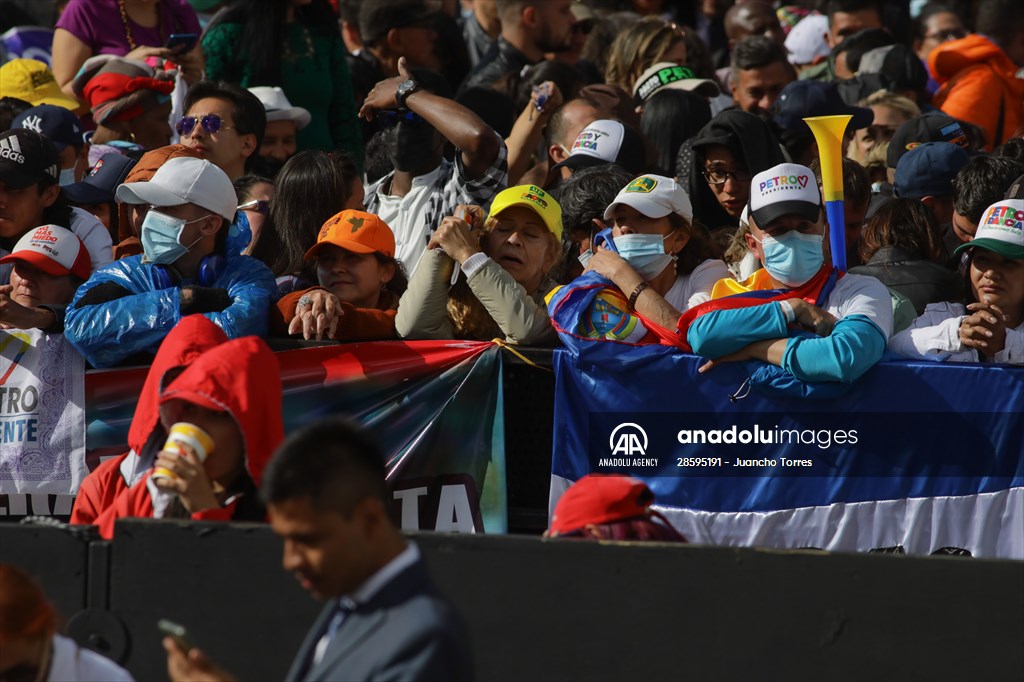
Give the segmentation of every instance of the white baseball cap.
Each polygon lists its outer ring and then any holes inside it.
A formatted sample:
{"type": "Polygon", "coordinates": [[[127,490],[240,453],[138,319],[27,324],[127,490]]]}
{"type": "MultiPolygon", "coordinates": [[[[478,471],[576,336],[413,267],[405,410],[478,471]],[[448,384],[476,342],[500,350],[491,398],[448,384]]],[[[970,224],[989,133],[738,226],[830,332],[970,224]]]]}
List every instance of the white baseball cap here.
{"type": "Polygon", "coordinates": [[[750,196],[750,214],[758,227],[762,229],[781,216],[791,214],[795,214],[816,222],[821,212],[821,198],[815,176],[809,168],[800,164],[784,163],[775,166],[754,176],[751,181],[750,196]]]}
{"type": "Polygon", "coordinates": [[[816,59],[828,57],[830,53],[830,49],[824,35],[830,30],[827,15],[814,14],[805,17],[792,28],[786,38],[784,44],[789,53],[789,62],[793,64],[813,64],[816,59]]]}
{"type": "Polygon", "coordinates": [[[1010,259],[1019,260],[1024,259],[1024,200],[1012,199],[997,202],[986,209],[980,220],[973,240],[958,247],[954,253],[958,254],[965,250],[977,247],[992,251],[1010,259]]]}
{"type": "Polygon", "coordinates": [[[687,67],[668,62],[658,62],[647,69],[639,76],[633,87],[633,94],[635,99],[642,103],[647,100],[656,92],[663,88],[678,89],[697,93],[706,97],[712,98],[722,94],[718,85],[715,81],[696,77],[692,70],[687,67]]]}
{"type": "Polygon", "coordinates": [[[581,168],[615,162],[633,174],[643,172],[646,162],[646,153],[643,137],[633,129],[626,126],[620,121],[609,119],[599,119],[586,126],[577,137],[573,144],[569,157],[554,166],[553,169],[567,167],[574,171],[581,168]]]}
{"type": "Polygon", "coordinates": [[[611,220],[614,207],[621,204],[629,206],[646,216],[652,218],[661,218],[673,213],[679,215],[692,224],[693,214],[692,205],[687,193],[673,178],[651,174],[647,174],[636,178],[618,193],[613,201],[604,211],[604,220],[611,220]]]}
{"type": "Polygon", "coordinates": [[[304,128],[311,122],[311,114],[307,109],[293,106],[288,99],[281,87],[258,86],[247,89],[260,100],[265,109],[267,123],[283,120],[291,120],[299,130],[304,128]]]}
{"type": "Polygon", "coordinates": [[[12,253],[0,259],[0,264],[21,261],[27,262],[48,274],[57,276],[72,275],[82,280],[88,279],[91,273],[91,259],[87,249],[81,239],[71,231],[57,225],[47,224],[29,231],[17,242],[12,253]]]}
{"type": "Polygon", "coordinates": [[[126,183],[119,186],[116,191],[116,201],[131,204],[149,204],[155,206],[174,206],[191,203],[217,214],[228,220],[234,217],[237,200],[232,183],[223,170],[206,160],[188,157],[178,157],[166,161],[156,172],[149,181],[126,183]]]}

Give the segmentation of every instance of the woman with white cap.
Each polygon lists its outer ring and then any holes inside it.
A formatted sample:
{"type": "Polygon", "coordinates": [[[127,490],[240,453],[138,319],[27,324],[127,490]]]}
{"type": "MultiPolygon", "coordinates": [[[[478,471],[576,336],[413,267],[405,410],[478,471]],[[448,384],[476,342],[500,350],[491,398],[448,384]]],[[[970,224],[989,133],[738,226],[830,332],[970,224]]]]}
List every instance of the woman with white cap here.
{"type": "Polygon", "coordinates": [[[929,304],[922,315],[907,329],[892,337],[889,344],[890,350],[904,357],[937,361],[977,362],[982,361],[1024,365],[1024,204],[1019,200],[1004,200],[991,205],[982,216],[974,239],[958,247],[956,254],[967,253],[967,261],[963,270],[967,305],[952,302],[929,304]]]}
{"type": "Polygon", "coordinates": [[[691,203],[685,190],[672,178],[649,174],[633,179],[616,197],[603,214],[605,221],[611,225],[615,250],[601,247],[592,256],[580,255],[587,269],[595,271],[612,281],[627,299],[630,306],[667,329],[674,329],[681,313],[710,299],[713,286],[719,280],[732,277],[702,225],[694,223],[691,203]]]}

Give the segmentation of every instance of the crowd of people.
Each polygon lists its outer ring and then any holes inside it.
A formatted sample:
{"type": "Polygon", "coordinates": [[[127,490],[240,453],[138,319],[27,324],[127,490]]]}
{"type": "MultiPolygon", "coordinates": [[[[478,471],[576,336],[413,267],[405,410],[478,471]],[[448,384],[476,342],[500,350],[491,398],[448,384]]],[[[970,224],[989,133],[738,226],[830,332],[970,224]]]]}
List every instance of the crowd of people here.
{"type": "MultiPolygon", "coordinates": [[[[263,476],[283,434],[276,362],[265,341],[270,336],[308,340],[466,339],[550,346],[560,341],[666,345],[704,357],[701,373],[727,362],[753,359],[805,384],[850,384],[886,355],[929,361],[1024,363],[1024,5],[1016,0],[835,0],[779,2],[748,0],[71,0],[56,3],[50,63],[22,56],[0,64],[0,326],[62,334],[92,367],[151,365],[131,427],[128,452],[105,462],[81,485],[72,520],[97,525],[108,538],[118,517],[141,516],[258,520],[285,509],[263,476]],[[849,115],[841,142],[843,222],[831,225],[824,206],[838,191],[825,186],[822,151],[804,118],[849,115]],[[211,457],[186,444],[175,457],[162,448],[174,424],[196,424],[218,443],[211,457]]],[[[646,516],[643,491],[630,483],[611,493],[628,497],[646,537],[681,540],[646,516]]],[[[553,520],[552,534],[631,538],[629,529],[594,530],[601,520],[567,526],[565,513],[553,520]]]]}
{"type": "MultiPolygon", "coordinates": [[[[777,7],[759,0],[699,3],[691,11],[676,3],[563,0],[474,0],[460,5],[413,0],[304,0],[210,3],[70,0],[55,23],[51,69],[42,61],[16,57],[1,66],[0,119],[0,324],[60,334],[95,368],[142,362],[153,367],[136,412],[129,460],[96,471],[83,487],[74,518],[112,530],[111,514],[170,513],[165,494],[174,478],[149,486],[146,501],[113,505],[123,488],[143,483],[171,423],[162,406],[175,391],[165,372],[228,351],[232,372],[205,378],[220,398],[189,403],[231,416],[235,435],[258,424],[270,449],[279,437],[259,400],[266,376],[248,375],[245,362],[274,363],[263,356],[267,336],[310,340],[467,339],[551,346],[565,340],[667,345],[705,357],[702,373],[724,362],[755,359],[804,384],[850,384],[884,357],[1024,364],[1024,79],[1024,6],[1008,0],[916,5],[860,0],[777,7]],[[805,117],[849,115],[841,146],[844,225],[829,223],[820,148],[805,117]],[[583,290],[583,310],[570,310],[583,290]]],[[[206,505],[229,498],[255,453],[247,452],[199,493],[206,505]]],[[[179,512],[199,512],[188,490],[178,489],[179,512]]]]}

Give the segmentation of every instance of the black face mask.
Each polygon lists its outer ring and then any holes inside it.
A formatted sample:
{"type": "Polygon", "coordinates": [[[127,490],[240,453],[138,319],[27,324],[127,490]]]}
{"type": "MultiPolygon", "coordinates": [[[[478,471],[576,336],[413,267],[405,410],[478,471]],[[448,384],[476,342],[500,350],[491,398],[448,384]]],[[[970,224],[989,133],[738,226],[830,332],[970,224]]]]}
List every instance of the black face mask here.
{"type": "Polygon", "coordinates": [[[423,124],[415,125],[401,121],[385,132],[385,142],[387,151],[395,170],[409,173],[415,176],[423,175],[435,169],[440,161],[437,151],[440,145],[435,142],[435,131],[431,126],[423,124]]]}

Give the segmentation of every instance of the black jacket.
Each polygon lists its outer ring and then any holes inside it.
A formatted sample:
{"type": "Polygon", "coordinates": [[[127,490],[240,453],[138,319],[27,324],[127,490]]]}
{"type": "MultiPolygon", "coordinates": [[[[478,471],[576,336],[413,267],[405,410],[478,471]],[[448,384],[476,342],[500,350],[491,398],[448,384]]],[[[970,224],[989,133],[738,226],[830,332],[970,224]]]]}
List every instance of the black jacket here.
{"type": "Polygon", "coordinates": [[[922,314],[926,304],[961,300],[962,282],[957,274],[936,263],[922,259],[919,254],[910,253],[897,246],[888,246],[880,249],[870,258],[867,264],[849,269],[850,273],[875,277],[888,287],[907,297],[913,303],[918,315],[922,314]]]}
{"type": "Polygon", "coordinates": [[[736,109],[730,109],[721,112],[705,125],[690,143],[693,152],[688,191],[693,205],[694,214],[711,230],[727,225],[737,225],[738,221],[728,215],[718,202],[702,175],[704,168],[703,147],[716,144],[727,146],[738,161],[743,163],[751,176],[786,161],[778,140],[767,123],[758,116],[736,109]]]}
{"type": "Polygon", "coordinates": [[[524,53],[500,36],[470,73],[460,87],[459,94],[471,88],[478,87],[494,89],[507,95],[510,99],[514,100],[519,87],[522,71],[532,64],[524,53]]]}

